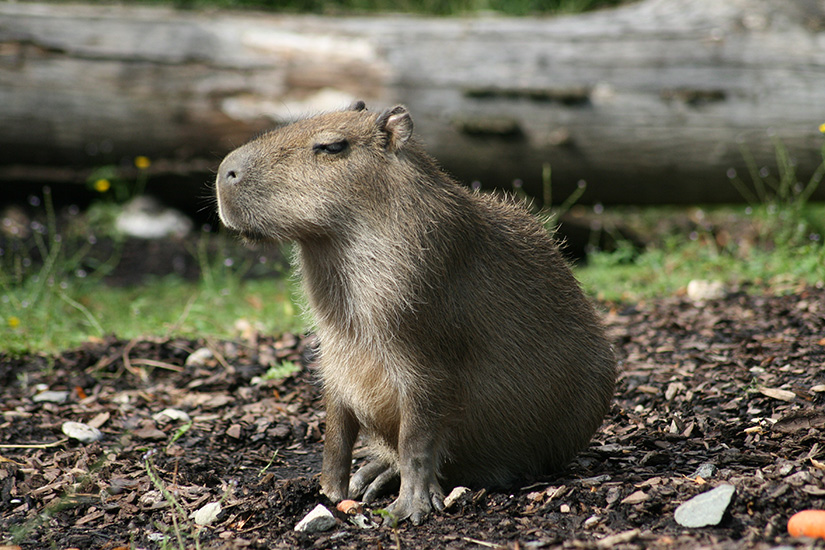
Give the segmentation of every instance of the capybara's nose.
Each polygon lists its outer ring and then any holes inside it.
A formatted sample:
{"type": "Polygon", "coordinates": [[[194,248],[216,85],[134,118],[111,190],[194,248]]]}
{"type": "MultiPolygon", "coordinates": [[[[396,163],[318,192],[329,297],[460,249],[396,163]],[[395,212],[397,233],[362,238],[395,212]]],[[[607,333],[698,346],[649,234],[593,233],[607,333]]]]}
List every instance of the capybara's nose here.
{"type": "Polygon", "coordinates": [[[222,162],[218,176],[218,186],[233,186],[239,184],[243,178],[243,171],[241,166],[236,164],[230,164],[226,166],[222,162]]]}
{"type": "Polygon", "coordinates": [[[229,154],[222,162],[218,171],[217,186],[235,186],[241,183],[244,177],[244,155],[240,155],[237,150],[229,154]]]}

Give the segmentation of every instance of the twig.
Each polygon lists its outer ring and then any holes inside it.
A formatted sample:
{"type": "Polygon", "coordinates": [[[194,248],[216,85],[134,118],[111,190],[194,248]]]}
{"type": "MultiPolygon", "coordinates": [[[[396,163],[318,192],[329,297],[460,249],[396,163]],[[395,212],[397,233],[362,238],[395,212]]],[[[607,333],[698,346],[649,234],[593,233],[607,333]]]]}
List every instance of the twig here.
{"type": "Polygon", "coordinates": [[[144,370],[133,368],[130,358],[129,360],[129,355],[132,349],[137,343],[137,339],[133,339],[125,346],[121,356],[125,367],[127,371],[133,374],[138,376],[142,380],[146,380],[147,376],[144,370]]]}
{"type": "Polygon", "coordinates": [[[228,363],[223,354],[218,351],[217,347],[214,342],[207,340],[206,344],[207,348],[211,351],[216,360],[220,363],[227,372],[231,374],[236,372],[234,368],[228,363]]]}
{"type": "Polygon", "coordinates": [[[137,358],[131,360],[131,365],[141,365],[154,367],[161,368],[177,372],[183,372],[185,369],[181,366],[168,363],[161,361],[150,359],[137,358]]]}
{"type": "Polygon", "coordinates": [[[194,293],[188,300],[181,314],[177,320],[168,328],[165,335],[169,338],[177,331],[179,330],[189,316],[192,307],[199,297],[199,293],[194,293]]]}
{"type": "Polygon", "coordinates": [[[462,540],[481,546],[488,548],[500,548],[502,545],[479,540],[468,537],[462,537],[462,540]]]}
{"type": "Polygon", "coordinates": [[[65,443],[68,441],[68,438],[64,438],[55,442],[44,444],[0,444],[0,449],[44,449],[49,448],[56,447],[65,443]]]}

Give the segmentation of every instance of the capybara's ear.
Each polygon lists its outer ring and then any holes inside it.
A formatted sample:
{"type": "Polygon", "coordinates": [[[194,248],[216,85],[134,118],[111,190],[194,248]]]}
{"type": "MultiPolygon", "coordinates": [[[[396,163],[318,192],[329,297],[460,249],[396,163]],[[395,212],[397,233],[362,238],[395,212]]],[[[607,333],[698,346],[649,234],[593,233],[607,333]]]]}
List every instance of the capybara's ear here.
{"type": "Polygon", "coordinates": [[[348,110],[355,111],[362,111],[366,110],[366,106],[364,101],[362,100],[357,100],[351,104],[348,110]]]}
{"type": "Polygon", "coordinates": [[[383,112],[377,120],[378,127],[386,136],[386,146],[389,151],[394,152],[402,148],[411,137],[413,132],[413,121],[406,107],[402,105],[398,105],[383,112]]]}

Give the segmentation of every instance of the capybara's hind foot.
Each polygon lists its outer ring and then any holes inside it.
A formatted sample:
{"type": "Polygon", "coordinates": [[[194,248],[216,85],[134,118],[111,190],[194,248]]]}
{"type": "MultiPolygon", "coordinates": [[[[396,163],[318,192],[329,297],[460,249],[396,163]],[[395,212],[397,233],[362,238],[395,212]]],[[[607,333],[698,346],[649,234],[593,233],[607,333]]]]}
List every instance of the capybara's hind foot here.
{"type": "Polygon", "coordinates": [[[349,494],[351,498],[359,498],[365,502],[371,502],[382,495],[390,493],[398,489],[400,477],[397,467],[382,460],[373,460],[362,466],[351,478],[349,488],[349,494]]]}

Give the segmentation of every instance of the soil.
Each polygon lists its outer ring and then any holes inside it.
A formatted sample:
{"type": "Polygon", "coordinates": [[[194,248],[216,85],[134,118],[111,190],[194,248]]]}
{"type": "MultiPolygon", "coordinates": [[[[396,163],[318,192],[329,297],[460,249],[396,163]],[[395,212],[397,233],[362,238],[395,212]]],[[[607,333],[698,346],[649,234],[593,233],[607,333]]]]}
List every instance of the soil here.
{"type": "MultiPolygon", "coordinates": [[[[234,341],[147,340],[96,340],[56,356],[0,357],[0,543],[25,549],[286,548],[467,548],[770,548],[778,546],[825,549],[825,539],[792,539],[785,526],[796,510],[825,508],[825,288],[792,287],[777,295],[753,288],[730,289],[723,298],[696,303],[681,295],[633,304],[600,304],[622,365],[614,406],[591,444],[564,471],[506,491],[475,489],[451,508],[422,524],[359,528],[340,513],[333,529],[312,535],[293,531],[298,520],[323,500],[318,483],[324,424],[320,392],[312,371],[314,336],[244,334],[234,341]],[[733,484],[736,493],[719,525],[684,528],[675,522],[674,509],[690,498],[722,484],[733,484]],[[101,429],[101,440],[85,444],[62,434],[65,421],[83,422],[101,429]],[[189,514],[217,501],[223,510],[208,526],[198,527],[189,514]],[[287,378],[260,380],[270,365],[290,360],[301,368],[287,378]],[[168,408],[187,412],[192,422],[157,414],[168,408]]],[[[368,513],[389,503],[389,497],[367,508],[368,513]]]]}

